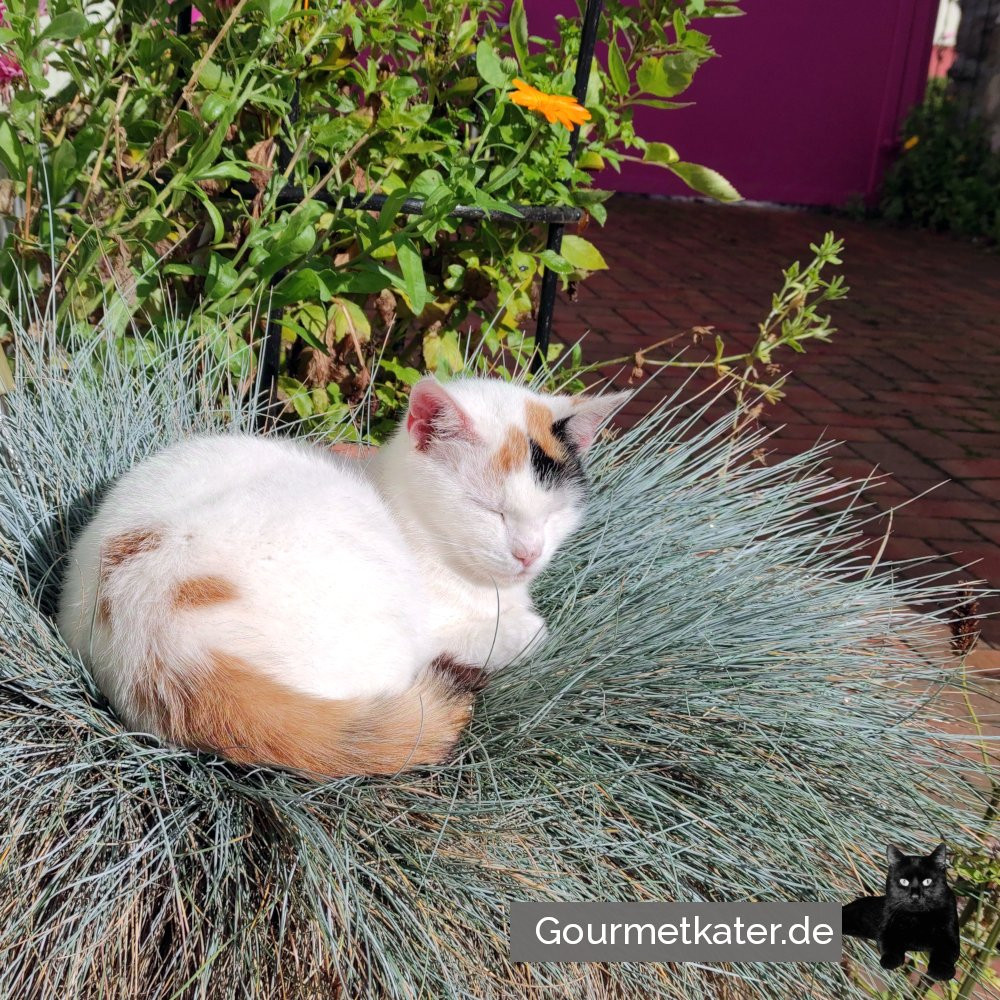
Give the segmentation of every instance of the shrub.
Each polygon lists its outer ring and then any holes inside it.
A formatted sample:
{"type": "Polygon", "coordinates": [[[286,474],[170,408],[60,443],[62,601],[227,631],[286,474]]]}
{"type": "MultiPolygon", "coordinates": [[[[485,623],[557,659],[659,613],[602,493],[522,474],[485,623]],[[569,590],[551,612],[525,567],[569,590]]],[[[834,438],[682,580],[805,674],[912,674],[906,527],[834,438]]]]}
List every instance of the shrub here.
{"type": "Polygon", "coordinates": [[[253,364],[247,345],[260,338],[262,307],[283,308],[283,390],[299,414],[331,429],[363,398],[379,358],[374,434],[390,426],[419,368],[445,374],[463,366],[462,334],[486,319],[484,361],[505,350],[522,360],[533,344],[522,335],[543,264],[573,282],[606,265],[597,249],[578,232],[565,239],[560,255],[544,249],[544,232],[517,217],[516,204],[574,205],[602,224],[610,191],[593,187],[594,172],[632,158],[674,171],[696,190],[724,199],[739,197],[719,175],[637,135],[631,118],[637,105],[671,109],[699,66],[714,55],[709,38],[691,22],[739,11],[715,0],[647,0],[635,6],[610,0],[602,21],[607,65],[595,64],[585,102],[588,112],[575,165],[568,159],[570,132],[509,99],[515,78],[562,96],[571,92],[580,32],[579,18],[559,18],[557,38],[533,36],[523,0],[512,3],[506,24],[498,1],[392,0],[376,4],[258,0],[205,4],[189,35],[174,32],[180,6],[163,0],[123,0],[108,24],[87,23],[82,0],[52,0],[47,25],[38,19],[38,0],[11,7],[0,42],[22,67],[7,119],[0,121],[0,162],[11,175],[0,203],[27,202],[27,217],[7,240],[0,279],[8,289],[25,272],[33,294],[59,293],[61,322],[83,329],[107,312],[120,335],[189,319],[240,376],[253,364]],[[516,218],[463,224],[450,214],[460,204],[516,218]],[[351,200],[370,192],[389,196],[379,213],[350,210],[351,200]],[[406,197],[424,198],[423,215],[404,214],[406,197]]]}
{"type": "Polygon", "coordinates": [[[979,122],[969,119],[942,83],[932,83],[924,102],[910,113],[903,127],[904,143],[899,159],[886,175],[879,208],[886,218],[903,223],[953,232],[962,236],[984,237],[993,242],[1000,240],[1000,154],[991,150],[987,135],[979,122]]]}
{"type": "Polygon", "coordinates": [[[145,357],[126,351],[113,330],[99,329],[66,357],[44,316],[35,316],[35,338],[19,330],[18,384],[6,402],[0,482],[0,864],[1,995],[32,1000],[80,1000],[95,996],[246,998],[562,997],[775,1000],[812,996],[854,1000],[890,994],[866,983],[880,975],[872,948],[851,946],[849,965],[695,966],[513,966],[506,951],[506,902],[511,899],[846,900],[881,881],[886,842],[928,848],[944,835],[961,854],[965,878],[996,827],[995,809],[983,824],[992,766],[941,725],[934,695],[963,681],[928,612],[949,589],[946,581],[896,582],[884,567],[875,572],[858,548],[858,515],[822,513],[821,501],[853,495],[860,486],[830,485],[817,450],[767,467],[745,460],[762,442],[757,434],[731,440],[729,419],[706,431],[668,404],[634,431],[597,445],[594,497],[584,526],[539,585],[537,596],[553,628],[547,644],[488,689],[457,757],[446,765],[393,778],[312,784],[283,771],[244,768],[125,732],[49,620],[61,556],[103,484],[150,451],[197,430],[251,426],[225,368],[197,338],[165,333],[145,357]]]}

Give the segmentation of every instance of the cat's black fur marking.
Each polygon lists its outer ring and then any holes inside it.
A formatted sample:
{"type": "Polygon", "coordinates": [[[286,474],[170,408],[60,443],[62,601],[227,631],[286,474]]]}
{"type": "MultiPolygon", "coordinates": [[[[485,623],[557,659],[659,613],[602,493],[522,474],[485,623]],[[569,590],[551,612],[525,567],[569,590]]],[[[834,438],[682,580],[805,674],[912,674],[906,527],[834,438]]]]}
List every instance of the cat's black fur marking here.
{"type": "Polygon", "coordinates": [[[892,845],[887,849],[888,870],[885,895],[860,897],[842,908],[842,930],[844,935],[869,938],[877,942],[882,966],[887,969],[897,968],[905,962],[907,950],[929,952],[927,975],[934,980],[948,980],[954,977],[960,946],[956,899],[947,882],[947,861],[945,844],[941,844],[927,857],[905,855],[892,845]]]}
{"type": "Polygon", "coordinates": [[[536,478],[541,485],[551,488],[562,486],[569,486],[581,489],[586,489],[586,480],[578,449],[568,434],[569,417],[552,423],[552,433],[563,446],[567,457],[562,461],[554,459],[543,450],[533,439],[529,439],[531,466],[536,478]]]}

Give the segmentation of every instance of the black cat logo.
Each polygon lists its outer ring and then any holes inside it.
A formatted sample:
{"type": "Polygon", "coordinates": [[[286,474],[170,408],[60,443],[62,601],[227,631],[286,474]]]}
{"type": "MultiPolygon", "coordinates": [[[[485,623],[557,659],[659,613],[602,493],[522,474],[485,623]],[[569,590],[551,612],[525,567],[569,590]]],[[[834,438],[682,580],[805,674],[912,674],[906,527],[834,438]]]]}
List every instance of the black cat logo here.
{"type": "Polygon", "coordinates": [[[861,897],[843,907],[842,934],[876,940],[879,949],[881,965],[887,969],[896,969],[904,963],[907,951],[929,952],[927,975],[936,980],[948,980],[954,977],[960,946],[956,898],[947,882],[947,858],[945,845],[941,844],[927,857],[906,855],[893,846],[887,848],[888,870],[885,895],[861,897]]]}

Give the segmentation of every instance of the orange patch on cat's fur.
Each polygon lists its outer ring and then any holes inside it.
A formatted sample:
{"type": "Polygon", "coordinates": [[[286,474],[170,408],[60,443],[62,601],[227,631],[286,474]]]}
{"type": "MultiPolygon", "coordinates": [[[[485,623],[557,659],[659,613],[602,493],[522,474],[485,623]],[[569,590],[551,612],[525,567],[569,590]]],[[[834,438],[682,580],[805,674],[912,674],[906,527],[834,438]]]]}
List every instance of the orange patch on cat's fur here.
{"type": "Polygon", "coordinates": [[[552,430],[554,417],[550,409],[544,405],[533,401],[529,401],[525,404],[528,431],[531,438],[551,460],[563,462],[568,458],[565,446],[555,435],[552,430]]]}
{"type": "Polygon", "coordinates": [[[234,584],[223,577],[212,575],[188,578],[178,584],[174,591],[172,602],[174,609],[186,611],[232,600],[237,596],[237,590],[234,584]]]}
{"type": "MultiPolygon", "coordinates": [[[[99,586],[105,586],[112,571],[137,555],[155,550],[161,544],[162,535],[154,529],[140,529],[111,537],[102,545],[99,578],[99,586]]],[[[96,618],[99,624],[108,626],[111,616],[111,605],[106,595],[101,595],[97,601],[96,618]]]]}
{"type": "Polygon", "coordinates": [[[102,575],[106,575],[108,571],[120,565],[129,559],[142,553],[155,550],[161,544],[162,536],[158,531],[150,529],[127,532],[108,539],[102,547],[101,554],[102,575]]]}
{"type": "Polygon", "coordinates": [[[523,431],[516,427],[510,427],[503,443],[492,458],[491,465],[493,469],[503,475],[508,475],[527,463],[530,451],[528,438],[523,431]]]}
{"type": "Polygon", "coordinates": [[[436,763],[446,757],[471,717],[472,695],[457,690],[447,679],[428,671],[410,689],[398,695],[372,699],[331,700],[297,691],[235,656],[216,651],[209,652],[204,670],[187,675],[190,686],[172,677],[157,663],[134,697],[139,712],[151,711],[153,727],[172,741],[199,749],[216,751],[239,763],[277,765],[331,777],[365,774],[393,774],[405,768],[436,763]]]}

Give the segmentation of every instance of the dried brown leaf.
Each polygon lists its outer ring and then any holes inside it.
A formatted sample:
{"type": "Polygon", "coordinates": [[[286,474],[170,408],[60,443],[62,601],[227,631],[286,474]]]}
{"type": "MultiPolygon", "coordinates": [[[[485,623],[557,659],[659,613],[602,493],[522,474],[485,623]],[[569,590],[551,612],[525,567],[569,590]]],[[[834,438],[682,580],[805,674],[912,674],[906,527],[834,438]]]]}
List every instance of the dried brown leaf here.
{"type": "Polygon", "coordinates": [[[259,193],[263,191],[269,182],[273,173],[273,163],[276,152],[276,142],[272,137],[261,141],[252,146],[246,153],[247,160],[256,166],[250,170],[251,181],[259,193]]]}
{"type": "Polygon", "coordinates": [[[372,297],[371,304],[385,330],[391,328],[395,322],[397,306],[397,301],[390,289],[384,289],[372,297]]]}

